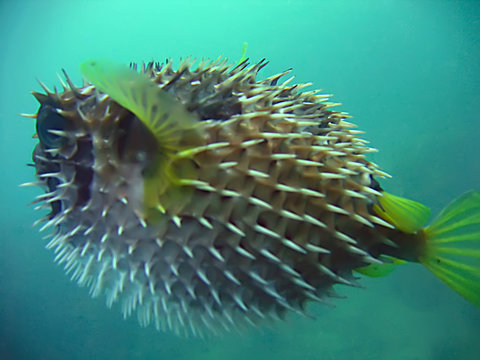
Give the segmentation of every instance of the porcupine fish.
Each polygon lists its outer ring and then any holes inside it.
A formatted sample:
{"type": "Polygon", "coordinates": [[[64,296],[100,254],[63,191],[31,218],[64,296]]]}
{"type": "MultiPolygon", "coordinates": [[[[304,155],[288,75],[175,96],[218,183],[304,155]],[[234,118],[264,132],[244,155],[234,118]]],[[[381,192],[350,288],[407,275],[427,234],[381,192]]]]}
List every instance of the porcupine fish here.
{"type": "Polygon", "coordinates": [[[47,191],[36,199],[41,208],[50,209],[42,229],[54,229],[47,247],[55,250],[56,259],[80,286],[89,286],[92,297],[104,293],[109,306],[118,300],[126,317],[136,312],[142,326],[152,322],[159,328],[197,335],[283,317],[289,311],[304,313],[307,302],[320,301],[335,295],[334,284],[356,285],[358,275],[383,276],[399,261],[420,262],[466,299],[480,306],[480,193],[472,191],[457,199],[427,226],[431,211],[420,203],[390,194],[383,190],[377,180],[387,175],[366,158],[374,149],[367,147],[345,113],[333,111],[326,95],[301,90],[306,86],[278,82],[289,71],[258,81],[257,72],[267,64],[264,60],[250,66],[246,60],[232,66],[223,61],[201,62],[195,67],[187,58],[175,70],[171,63],[128,67],[106,60],[89,60],[80,67],[87,81],[78,89],[67,76],[63,91],[33,92],[41,107],[34,116],[39,143],[32,154],[38,182],[47,191]]]}

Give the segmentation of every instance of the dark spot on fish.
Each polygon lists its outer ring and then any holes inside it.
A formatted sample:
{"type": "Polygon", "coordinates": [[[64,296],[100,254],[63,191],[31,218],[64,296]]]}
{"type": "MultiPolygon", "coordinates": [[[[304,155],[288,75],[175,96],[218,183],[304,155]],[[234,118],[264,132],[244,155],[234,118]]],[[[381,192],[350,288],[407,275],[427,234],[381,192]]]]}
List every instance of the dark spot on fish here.
{"type": "Polygon", "coordinates": [[[156,157],[158,154],[159,146],[155,137],[142,121],[140,121],[136,115],[128,111],[119,119],[116,130],[116,146],[118,157],[122,162],[129,163],[142,164],[145,171],[146,170],[155,163],[156,157]]]}
{"type": "MultiPolygon", "coordinates": [[[[51,213],[49,214],[49,218],[51,219],[61,211],[61,202],[58,200],[51,203],[51,213]]],[[[54,191],[60,183],[58,179],[54,178],[48,178],[47,181],[47,186],[49,190],[50,191],[54,191]]]]}

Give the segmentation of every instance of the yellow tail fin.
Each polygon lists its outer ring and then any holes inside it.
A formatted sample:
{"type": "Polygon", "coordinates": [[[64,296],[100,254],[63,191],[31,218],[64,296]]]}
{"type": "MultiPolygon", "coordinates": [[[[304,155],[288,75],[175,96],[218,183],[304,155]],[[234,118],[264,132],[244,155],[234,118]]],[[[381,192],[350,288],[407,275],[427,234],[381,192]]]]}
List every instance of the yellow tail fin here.
{"type": "Polygon", "coordinates": [[[426,250],[424,254],[419,261],[450,287],[474,304],[480,307],[480,193],[476,191],[470,191],[460,197],[447,206],[435,220],[424,230],[426,237],[426,250]]]}

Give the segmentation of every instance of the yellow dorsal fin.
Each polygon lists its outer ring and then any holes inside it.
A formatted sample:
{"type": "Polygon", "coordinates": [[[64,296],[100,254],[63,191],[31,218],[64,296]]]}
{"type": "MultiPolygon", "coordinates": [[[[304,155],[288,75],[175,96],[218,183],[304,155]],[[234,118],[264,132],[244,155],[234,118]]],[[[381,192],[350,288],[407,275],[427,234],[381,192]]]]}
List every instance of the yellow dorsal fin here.
{"type": "Polygon", "coordinates": [[[390,194],[383,191],[383,196],[377,198],[378,202],[373,208],[376,214],[386,221],[393,225],[400,230],[406,233],[415,233],[427,224],[432,210],[422,204],[412,200],[390,194]]]}
{"type": "Polygon", "coordinates": [[[242,46],[242,54],[240,59],[237,64],[237,65],[240,64],[247,59],[246,54],[248,46],[248,43],[246,42],[244,42],[242,46]]]}

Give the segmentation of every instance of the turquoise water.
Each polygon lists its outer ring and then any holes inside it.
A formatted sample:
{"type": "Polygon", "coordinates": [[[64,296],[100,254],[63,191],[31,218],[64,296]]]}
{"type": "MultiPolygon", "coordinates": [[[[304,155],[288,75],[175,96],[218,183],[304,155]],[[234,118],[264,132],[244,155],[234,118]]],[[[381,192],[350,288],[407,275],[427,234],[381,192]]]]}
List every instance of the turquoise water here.
{"type": "Polygon", "coordinates": [[[480,352],[480,311],[450,290],[419,265],[402,266],[387,278],[361,280],[366,289],[338,287],[348,298],[335,300],[335,307],[313,304],[309,308],[316,320],[290,315],[285,322],[207,340],[181,338],[138,326],[135,318],[123,320],[119,309],[107,310],[103,298],[90,299],[86,289],[76,287],[53,261],[53,254],[44,249],[45,241],[32,224],[36,218],[32,207],[26,207],[39,190],[18,188],[19,183],[33,180],[33,169],[27,167],[34,144],[34,121],[18,117],[19,112],[35,113],[38,105],[28,91],[40,89],[35,76],[50,86],[59,85],[56,75],[64,67],[76,82],[80,81],[79,64],[87,58],[101,56],[124,62],[192,56],[214,58],[223,55],[235,61],[240,57],[242,42],[249,42],[248,55],[254,62],[266,56],[271,62],[262,72],[266,76],[293,67],[297,82],[314,82],[314,86],[334,95],[333,101],[343,103],[339,109],[349,112],[373,146],[381,150],[371,158],[394,177],[381,184],[390,191],[416,199],[430,206],[435,214],[453,198],[472,188],[480,189],[480,129],[480,2],[474,1],[190,1],[29,1],[1,0],[0,5],[0,118],[0,147],[3,163],[0,210],[1,239],[0,248],[0,359],[249,359],[466,359],[477,359],[480,352]]]}

